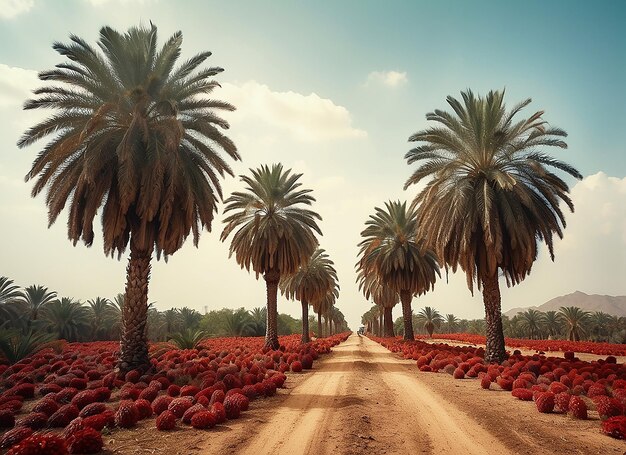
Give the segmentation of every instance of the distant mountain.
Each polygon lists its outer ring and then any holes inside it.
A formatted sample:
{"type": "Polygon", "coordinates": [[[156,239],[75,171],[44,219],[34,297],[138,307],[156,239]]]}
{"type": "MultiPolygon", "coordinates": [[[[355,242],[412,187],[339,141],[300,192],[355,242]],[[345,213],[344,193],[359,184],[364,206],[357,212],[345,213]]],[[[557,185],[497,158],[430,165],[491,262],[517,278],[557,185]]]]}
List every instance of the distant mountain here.
{"type": "Polygon", "coordinates": [[[518,313],[531,309],[535,309],[544,312],[553,310],[557,312],[561,306],[574,306],[590,312],[601,311],[613,315],[622,316],[626,316],[626,296],[590,295],[577,290],[576,292],[554,298],[539,306],[534,306],[523,308],[514,308],[502,314],[511,317],[518,313]]]}

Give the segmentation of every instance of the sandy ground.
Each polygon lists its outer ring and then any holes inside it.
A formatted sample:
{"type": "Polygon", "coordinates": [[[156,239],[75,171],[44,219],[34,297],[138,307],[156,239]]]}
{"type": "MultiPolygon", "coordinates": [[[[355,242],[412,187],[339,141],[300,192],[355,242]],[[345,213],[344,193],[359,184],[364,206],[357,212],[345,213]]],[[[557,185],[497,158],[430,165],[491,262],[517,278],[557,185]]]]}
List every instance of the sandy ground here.
{"type": "Polygon", "coordinates": [[[143,423],[138,429],[114,432],[106,443],[107,453],[124,454],[276,454],[385,454],[408,453],[449,454],[626,454],[626,443],[600,434],[598,418],[591,411],[589,421],[576,421],[562,415],[538,414],[533,402],[519,402],[506,391],[483,391],[476,380],[456,380],[444,373],[423,373],[418,371],[414,361],[401,359],[373,341],[353,335],[323,360],[316,362],[314,371],[290,375],[287,386],[274,398],[253,401],[250,410],[242,414],[242,418],[207,431],[194,430],[186,426],[174,432],[164,433],[155,431],[153,419],[143,423]]]}

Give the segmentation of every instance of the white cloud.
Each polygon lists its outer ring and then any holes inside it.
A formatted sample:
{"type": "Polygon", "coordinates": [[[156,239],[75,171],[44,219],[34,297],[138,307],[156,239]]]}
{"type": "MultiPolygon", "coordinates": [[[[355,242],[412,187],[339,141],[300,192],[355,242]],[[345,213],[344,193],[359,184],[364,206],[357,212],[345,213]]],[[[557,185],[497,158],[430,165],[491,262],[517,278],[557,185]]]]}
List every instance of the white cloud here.
{"type": "Polygon", "coordinates": [[[20,14],[28,12],[34,5],[34,0],[0,0],[0,18],[5,19],[12,19],[20,14]]]}
{"type": "Polygon", "coordinates": [[[24,101],[32,95],[31,91],[38,85],[37,71],[24,69],[17,67],[11,67],[4,64],[0,64],[0,107],[17,106],[21,105],[24,101]]]}
{"type": "Polygon", "coordinates": [[[372,83],[381,84],[393,88],[401,86],[409,82],[408,81],[407,72],[391,71],[376,71],[372,72],[368,75],[366,83],[363,85],[368,86],[372,83]]]}
{"type": "Polygon", "coordinates": [[[249,122],[262,130],[261,138],[271,144],[275,139],[274,135],[268,133],[268,127],[274,129],[276,134],[287,135],[298,141],[310,142],[346,138],[362,138],[367,136],[366,132],[352,126],[352,120],[350,112],[344,107],[335,104],[332,100],[323,98],[315,93],[305,95],[291,91],[285,92],[274,92],[266,85],[253,81],[248,81],[241,85],[224,83],[219,91],[219,98],[228,101],[237,107],[236,111],[226,116],[232,124],[237,124],[249,122]]]}

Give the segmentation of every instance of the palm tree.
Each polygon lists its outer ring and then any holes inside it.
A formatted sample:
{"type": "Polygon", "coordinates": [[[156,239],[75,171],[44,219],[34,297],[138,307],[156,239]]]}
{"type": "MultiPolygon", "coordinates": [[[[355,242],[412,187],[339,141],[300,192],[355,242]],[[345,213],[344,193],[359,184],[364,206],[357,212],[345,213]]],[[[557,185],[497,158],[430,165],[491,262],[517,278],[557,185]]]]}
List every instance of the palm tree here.
{"type": "Polygon", "coordinates": [[[593,337],[594,341],[607,341],[609,336],[609,332],[608,327],[611,319],[611,315],[601,311],[597,311],[590,314],[588,323],[589,325],[589,330],[593,337]]]}
{"type": "Polygon", "coordinates": [[[364,271],[360,270],[357,276],[357,281],[359,284],[359,288],[363,293],[366,299],[372,299],[377,306],[382,309],[383,315],[383,336],[388,337],[395,337],[395,329],[392,314],[393,307],[399,302],[399,295],[392,287],[385,286],[381,283],[377,274],[373,273],[366,275],[364,271]]]}
{"type": "Polygon", "coordinates": [[[481,334],[485,332],[485,328],[486,322],[484,319],[475,319],[477,320],[473,320],[469,321],[468,326],[468,332],[474,334],[481,334]]]}
{"type": "Polygon", "coordinates": [[[322,316],[326,317],[330,309],[333,307],[338,296],[339,290],[338,285],[335,284],[332,290],[328,292],[325,296],[320,299],[318,299],[313,302],[313,307],[314,311],[317,315],[317,338],[320,338],[324,336],[324,332],[322,324],[322,316]]]}
{"type": "Polygon", "coordinates": [[[544,241],[553,260],[553,235],[563,236],[565,218],[559,206],[560,199],[573,211],[573,204],[568,195],[569,186],[548,168],[555,168],[579,179],[583,176],[572,167],[543,153],[540,148],[550,146],[565,148],[566,144],[561,138],[567,136],[563,130],[549,126],[542,118],[543,112],[539,111],[526,119],[515,121],[513,117],[532,101],[528,98],[507,112],[504,102],[504,91],[490,91],[486,98],[475,95],[469,90],[462,93],[463,103],[449,96],[447,100],[455,114],[439,110],[427,114],[426,118],[439,124],[412,135],[408,141],[423,143],[405,154],[408,164],[422,162],[406,182],[405,189],[427,177],[432,177],[413,202],[420,207],[418,214],[418,238],[423,237],[434,249],[446,268],[456,272],[458,266],[465,272],[469,289],[473,293],[474,281],[482,291],[486,318],[486,362],[502,362],[506,356],[501,316],[501,298],[498,278],[500,270],[509,286],[519,284],[530,272],[537,255],[538,241],[544,241]]]}
{"type": "Polygon", "coordinates": [[[456,333],[458,325],[459,320],[455,315],[451,314],[446,314],[445,317],[445,323],[446,329],[448,333],[456,333]]]}
{"type": "Polygon", "coordinates": [[[345,330],[347,326],[347,322],[346,322],[344,314],[338,308],[334,306],[331,311],[331,319],[334,325],[335,329],[335,333],[339,333],[345,330]]]}
{"type": "Polygon", "coordinates": [[[568,307],[560,307],[559,312],[562,316],[568,335],[568,340],[573,341],[579,341],[581,337],[586,334],[585,326],[588,322],[590,313],[582,310],[577,307],[570,306],[568,307]]]}
{"type": "Polygon", "coordinates": [[[155,308],[149,308],[147,314],[146,333],[148,340],[153,341],[161,341],[165,339],[164,326],[165,326],[164,315],[155,308]]]}
{"type": "Polygon", "coordinates": [[[13,285],[13,280],[8,279],[7,277],[1,276],[0,279],[0,320],[7,321],[11,321],[11,325],[14,325],[19,317],[20,303],[24,301],[24,295],[21,289],[17,285],[13,285]]]}
{"type": "Polygon", "coordinates": [[[542,331],[545,319],[545,315],[540,311],[533,309],[528,309],[520,314],[520,322],[526,333],[525,335],[531,339],[536,339],[542,331]]]}
{"type": "Polygon", "coordinates": [[[224,331],[226,336],[248,336],[252,328],[252,319],[249,313],[244,308],[239,308],[226,316],[224,331]]]}
{"type": "Polygon", "coordinates": [[[250,327],[252,336],[262,336],[266,333],[267,307],[259,308],[261,307],[256,307],[249,311],[251,318],[251,322],[250,327]]]}
{"type": "Polygon", "coordinates": [[[25,332],[16,329],[0,330],[0,360],[6,360],[9,364],[13,364],[24,358],[29,356],[44,348],[51,347],[54,340],[54,335],[44,332],[29,329],[25,332]]]}
{"type": "Polygon", "coordinates": [[[169,341],[176,345],[180,349],[197,349],[200,343],[208,337],[207,333],[201,330],[197,330],[186,328],[180,331],[169,335],[170,339],[169,341]]]}
{"type": "Polygon", "coordinates": [[[426,305],[417,315],[417,319],[422,325],[431,339],[435,328],[439,327],[444,320],[440,313],[436,310],[426,305]]]}
{"type": "Polygon", "coordinates": [[[202,316],[197,310],[191,309],[187,307],[182,307],[184,308],[177,309],[179,316],[180,323],[184,329],[197,329],[202,316]]]}
{"type": "Polygon", "coordinates": [[[173,333],[179,329],[181,324],[181,315],[177,309],[172,308],[167,310],[163,313],[164,321],[164,329],[167,335],[173,333]]]}
{"type": "Polygon", "coordinates": [[[619,332],[623,330],[626,325],[626,318],[617,316],[612,314],[608,322],[607,328],[609,336],[609,341],[613,342],[614,336],[619,332]]]}
{"type": "Polygon", "coordinates": [[[106,338],[106,334],[112,326],[114,316],[111,302],[105,298],[97,297],[94,299],[87,301],[89,308],[91,323],[91,340],[97,340],[106,338]]]}
{"type": "Polygon", "coordinates": [[[378,313],[378,309],[376,305],[374,306],[364,313],[362,317],[361,322],[366,328],[366,333],[371,333],[375,331],[375,323],[378,313]]]}
{"type": "Polygon", "coordinates": [[[543,324],[544,328],[546,331],[549,338],[551,339],[557,336],[561,331],[562,323],[562,319],[560,314],[555,311],[547,311],[544,313],[543,324]]]}
{"type": "Polygon", "coordinates": [[[302,312],[302,344],[309,342],[308,308],[310,304],[324,297],[333,287],[337,281],[337,274],[332,261],[322,248],[318,248],[312,255],[308,263],[301,265],[295,273],[281,278],[279,285],[282,294],[291,300],[295,299],[301,302],[302,312]]]}
{"type": "Polygon", "coordinates": [[[118,293],[111,302],[111,317],[112,321],[111,330],[112,332],[116,333],[116,337],[121,335],[122,325],[123,311],[125,304],[125,294],[121,293],[118,293]]]}
{"type": "Polygon", "coordinates": [[[203,228],[210,228],[221,192],[219,176],[232,172],[219,150],[236,160],[240,158],[233,143],[219,130],[228,128],[228,123],[217,116],[216,112],[222,110],[232,111],[234,107],[206,96],[220,84],[210,79],[223,70],[216,67],[196,71],[211,54],[201,53],[175,67],[181,52],[182,34],[177,31],[161,48],[157,49],[157,28],[152,24],[150,28],[133,27],[124,35],[107,26],[100,29],[99,50],[73,34],[70,44],[54,43],[53,48],[71,60],[39,75],[40,79],[54,84],[35,90],[36,98],[25,103],[25,109],[51,108],[56,110],[55,114],[26,131],[17,144],[22,148],[52,134],[50,141],[36,159],[26,179],[37,179],[32,192],[34,197],[46,187],[50,224],[54,223],[65,206],[69,206],[68,237],[75,244],[81,239],[88,246],[94,242],[93,222],[97,212],[101,211],[104,251],[108,255],[120,257],[130,245],[119,361],[120,371],[150,367],[145,329],[148,306],[148,286],[152,254],[168,256],[176,252],[191,232],[196,246],[203,228]]]}
{"type": "Polygon", "coordinates": [[[416,239],[417,225],[417,215],[415,210],[404,203],[390,201],[385,204],[387,210],[376,207],[375,212],[366,223],[366,228],[361,233],[363,239],[359,244],[360,249],[359,254],[360,258],[357,267],[363,270],[364,275],[376,274],[382,286],[388,287],[399,294],[402,306],[404,325],[404,340],[414,340],[412,321],[411,301],[414,295],[420,295],[434,288],[436,277],[440,274],[437,260],[433,252],[425,248],[422,241],[416,239]]]}
{"type": "Polygon", "coordinates": [[[39,316],[39,312],[47,305],[57,300],[57,295],[56,291],[49,291],[47,287],[36,285],[31,285],[25,289],[25,291],[19,301],[27,310],[29,317],[29,321],[28,326],[30,327],[33,321],[37,321],[39,316]]]}
{"type": "Polygon", "coordinates": [[[235,192],[225,201],[226,205],[223,213],[234,212],[225,218],[226,225],[221,235],[221,240],[225,241],[230,234],[234,232],[230,247],[230,256],[234,253],[237,263],[248,271],[252,268],[258,278],[261,274],[266,282],[267,294],[267,304],[266,347],[277,350],[279,346],[277,335],[277,295],[280,278],[295,273],[301,265],[307,264],[318,244],[314,231],[321,235],[321,231],[315,220],[322,218],[316,213],[303,207],[311,205],[315,200],[310,194],[311,190],[298,188],[302,185],[298,181],[302,174],[292,174],[291,170],[283,171],[283,164],[275,164],[270,167],[265,165],[255,170],[251,169],[252,176],[241,176],[241,180],[247,185],[246,192],[235,192]]]}
{"type": "Polygon", "coordinates": [[[71,342],[79,340],[80,337],[88,331],[90,326],[88,310],[80,302],[64,296],[61,300],[56,300],[46,305],[42,311],[42,319],[46,322],[48,329],[52,331],[59,339],[64,339],[71,342]]]}

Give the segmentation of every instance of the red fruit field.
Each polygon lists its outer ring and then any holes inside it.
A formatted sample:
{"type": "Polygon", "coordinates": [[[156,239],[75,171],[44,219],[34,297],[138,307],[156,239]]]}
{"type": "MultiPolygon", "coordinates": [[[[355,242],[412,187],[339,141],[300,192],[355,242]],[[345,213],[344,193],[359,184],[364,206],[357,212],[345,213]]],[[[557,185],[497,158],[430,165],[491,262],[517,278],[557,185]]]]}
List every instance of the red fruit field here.
{"type": "Polygon", "coordinates": [[[0,365],[0,451],[15,454],[61,455],[65,453],[99,453],[103,447],[102,432],[113,435],[119,429],[133,428],[141,421],[150,420],[153,431],[171,431],[179,427],[210,428],[229,419],[236,419],[259,399],[272,396],[288,379],[287,372],[313,368],[315,360],[348,337],[347,333],[300,344],[300,335],[280,336],[281,349],[274,351],[263,350],[264,338],[218,338],[205,340],[198,349],[180,350],[166,344],[150,346],[152,369],[148,375],[133,371],[119,378],[114,371],[119,344],[114,342],[73,343],[64,345],[60,351],[44,350],[13,365],[0,365]]]}
{"type": "MultiPolygon", "coordinates": [[[[626,369],[623,364],[617,362],[614,354],[620,355],[624,352],[616,345],[606,345],[599,351],[611,353],[607,357],[591,361],[580,360],[573,352],[587,352],[591,343],[579,342],[543,341],[528,340],[534,348],[542,347],[547,349],[559,346],[566,350],[563,356],[547,356],[543,354],[523,355],[517,350],[500,365],[484,363],[484,349],[470,346],[454,346],[443,343],[428,343],[420,340],[406,341],[399,338],[370,338],[406,359],[414,359],[420,372],[443,372],[451,374],[454,379],[477,379],[477,387],[488,390],[493,388],[511,392],[512,396],[522,401],[534,401],[538,412],[568,415],[575,419],[588,419],[588,410],[592,411],[602,423],[603,433],[618,439],[626,439],[626,432],[622,432],[626,411],[626,369]]],[[[459,341],[480,343],[480,338],[458,336],[459,341]]]]}
{"type": "MultiPolygon", "coordinates": [[[[579,341],[557,340],[540,340],[509,338],[505,338],[506,345],[510,347],[531,350],[547,352],[569,352],[587,353],[599,355],[626,356],[626,345],[622,344],[615,344],[603,342],[579,341]]],[[[485,345],[485,336],[465,333],[453,333],[451,334],[434,334],[433,338],[477,345],[485,345]]],[[[415,338],[422,339],[426,339],[427,335],[420,335],[415,338]]]]}

